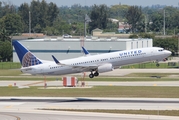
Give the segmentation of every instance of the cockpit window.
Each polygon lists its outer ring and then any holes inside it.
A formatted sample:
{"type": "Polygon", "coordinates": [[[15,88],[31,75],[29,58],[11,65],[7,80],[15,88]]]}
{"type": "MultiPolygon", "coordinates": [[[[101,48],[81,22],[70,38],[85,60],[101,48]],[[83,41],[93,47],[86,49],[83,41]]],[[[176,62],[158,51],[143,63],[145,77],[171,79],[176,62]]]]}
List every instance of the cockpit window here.
{"type": "Polygon", "coordinates": [[[158,51],[160,52],[164,50],[165,49],[159,49],[158,51]]]}

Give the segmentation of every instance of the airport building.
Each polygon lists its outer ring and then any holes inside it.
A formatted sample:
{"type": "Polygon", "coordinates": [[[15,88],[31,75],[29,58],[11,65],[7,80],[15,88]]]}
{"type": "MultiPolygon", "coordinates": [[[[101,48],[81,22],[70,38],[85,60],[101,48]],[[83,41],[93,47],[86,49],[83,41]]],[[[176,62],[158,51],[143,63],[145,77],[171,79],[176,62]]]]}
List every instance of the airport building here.
{"type": "MultiPolygon", "coordinates": [[[[48,60],[52,61],[53,60],[51,56],[53,55],[58,59],[60,60],[72,58],[83,56],[83,54],[81,46],[84,46],[90,53],[91,54],[96,54],[109,53],[109,52],[125,50],[140,48],[151,47],[153,46],[153,40],[151,39],[120,39],[113,37],[109,38],[111,39],[100,38],[100,39],[91,37],[93,38],[82,40],[84,39],[80,39],[68,38],[70,39],[65,38],[47,39],[35,39],[19,40],[19,42],[27,48],[35,55],[39,58],[44,60],[48,60]]],[[[13,62],[19,62],[18,56],[17,55],[14,49],[13,50],[13,62]]]]}

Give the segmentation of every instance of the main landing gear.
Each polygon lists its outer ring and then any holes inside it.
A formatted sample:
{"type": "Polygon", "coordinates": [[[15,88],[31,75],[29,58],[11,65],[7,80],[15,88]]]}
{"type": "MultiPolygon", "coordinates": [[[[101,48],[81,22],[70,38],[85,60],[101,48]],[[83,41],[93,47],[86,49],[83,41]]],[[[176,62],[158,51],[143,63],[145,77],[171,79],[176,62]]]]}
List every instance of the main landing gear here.
{"type": "Polygon", "coordinates": [[[90,75],[89,73],[89,77],[92,78],[94,78],[94,76],[99,76],[99,73],[96,71],[93,75],[93,71],[92,70],[90,75]]]}

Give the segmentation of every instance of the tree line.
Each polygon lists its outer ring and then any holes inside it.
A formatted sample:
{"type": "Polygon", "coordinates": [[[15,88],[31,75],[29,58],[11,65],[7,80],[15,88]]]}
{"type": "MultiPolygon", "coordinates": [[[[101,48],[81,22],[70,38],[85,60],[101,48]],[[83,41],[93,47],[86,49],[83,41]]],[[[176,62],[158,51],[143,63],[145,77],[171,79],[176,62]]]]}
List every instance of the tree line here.
{"type": "Polygon", "coordinates": [[[148,7],[134,6],[122,5],[118,5],[108,6],[104,4],[100,5],[84,6],[79,5],[81,4],[75,4],[70,7],[64,6],[59,7],[53,2],[48,3],[44,0],[32,0],[30,4],[22,3],[19,7],[15,6],[9,2],[8,3],[4,2],[0,2],[0,27],[6,29],[8,34],[12,35],[20,33],[28,33],[30,28],[30,32],[39,33],[43,33],[49,35],[61,35],[65,33],[77,35],[82,35],[84,30],[84,20],[85,14],[88,14],[92,21],[88,24],[87,31],[90,35],[93,29],[97,28],[102,29],[106,31],[112,31],[117,33],[118,27],[118,23],[113,23],[109,18],[117,19],[119,22],[123,22],[130,25],[130,29],[126,32],[135,33],[148,32],[156,34],[164,34],[164,26],[167,35],[171,35],[179,33],[179,25],[178,21],[179,17],[179,9],[175,7],[167,6],[161,9],[156,9],[148,7]],[[165,20],[165,25],[163,24],[165,20]]]}

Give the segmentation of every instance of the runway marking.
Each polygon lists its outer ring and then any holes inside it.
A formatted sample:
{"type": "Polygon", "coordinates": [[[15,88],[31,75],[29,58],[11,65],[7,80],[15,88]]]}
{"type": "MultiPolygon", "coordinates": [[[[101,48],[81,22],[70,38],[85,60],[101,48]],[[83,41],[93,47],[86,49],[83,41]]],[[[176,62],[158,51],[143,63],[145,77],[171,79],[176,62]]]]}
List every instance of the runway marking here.
{"type": "Polygon", "coordinates": [[[51,107],[41,108],[38,109],[48,109],[50,110],[53,109],[57,110],[60,109],[72,109],[73,110],[75,108],[62,107],[50,106],[51,107]]]}
{"type": "Polygon", "coordinates": [[[59,107],[56,107],[53,106],[49,107],[46,108],[50,109],[59,109],[59,107]]]}
{"type": "Polygon", "coordinates": [[[82,89],[87,88],[92,88],[94,86],[89,86],[85,87],[87,86],[83,87],[65,87],[61,86],[63,87],[44,87],[46,88],[42,87],[37,88],[40,89],[75,89],[73,88],[77,89],[76,88],[82,89]]]}
{"type": "Polygon", "coordinates": [[[43,81],[39,81],[41,82],[36,82],[23,85],[21,86],[29,86],[38,84],[43,83],[45,82],[43,81]]]}
{"type": "Polygon", "coordinates": [[[167,106],[166,108],[170,110],[178,110],[178,108],[171,106],[167,106]]]}
{"type": "Polygon", "coordinates": [[[157,86],[157,84],[152,85],[155,86],[157,86]]]}
{"type": "Polygon", "coordinates": [[[8,105],[8,106],[3,107],[5,108],[12,108],[14,106],[12,105],[8,105]]]}
{"type": "Polygon", "coordinates": [[[17,116],[13,115],[6,114],[2,114],[0,113],[2,115],[8,116],[16,118],[16,120],[21,120],[21,118],[17,116]]]}

